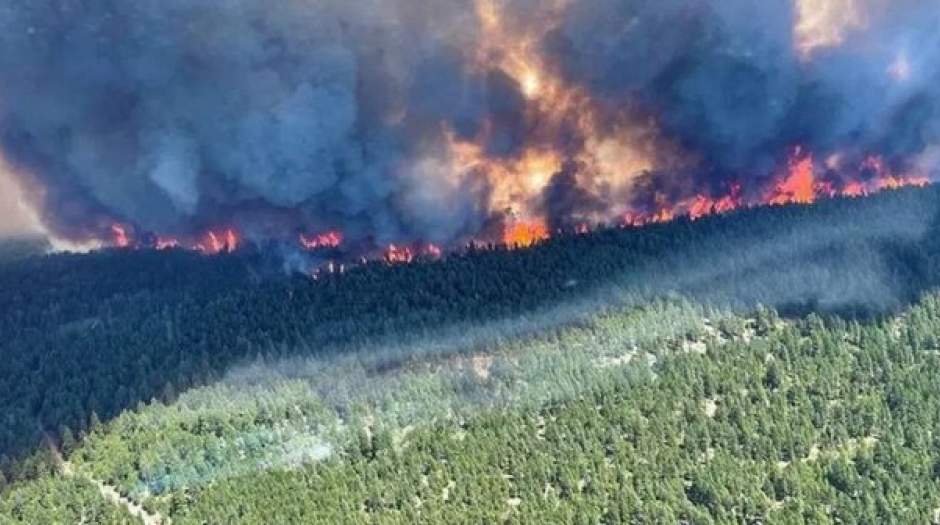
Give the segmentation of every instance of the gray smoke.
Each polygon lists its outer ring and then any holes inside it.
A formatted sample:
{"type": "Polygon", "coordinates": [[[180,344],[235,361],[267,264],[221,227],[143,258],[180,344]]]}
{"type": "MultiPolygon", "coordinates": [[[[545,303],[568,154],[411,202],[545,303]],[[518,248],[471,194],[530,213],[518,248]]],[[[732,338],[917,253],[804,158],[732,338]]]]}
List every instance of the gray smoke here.
{"type": "Polygon", "coordinates": [[[5,157],[46,186],[45,219],[69,235],[102,227],[103,218],[129,220],[142,228],[161,232],[186,231],[247,209],[289,216],[292,222],[348,223],[382,237],[434,236],[439,227],[453,234],[472,227],[476,187],[436,188],[434,222],[425,216],[429,210],[414,208],[412,163],[434,147],[441,121],[454,121],[471,128],[486,101],[487,80],[468,73],[455,50],[474,42],[472,13],[446,2],[425,2],[420,10],[403,1],[284,1],[275,5],[255,0],[230,1],[146,0],[140,2],[43,0],[9,3],[0,9],[0,139],[5,157]]]}
{"type": "MultiPolygon", "coordinates": [[[[100,236],[115,221],[128,222],[145,231],[186,235],[225,223],[237,226],[251,237],[292,236],[299,230],[342,228],[349,238],[389,242],[421,239],[442,244],[478,232],[491,221],[489,180],[476,170],[455,174],[447,156],[445,130],[452,130],[458,139],[483,142],[485,153],[495,158],[512,158],[541,131],[517,82],[500,70],[481,68],[472,59],[482,40],[480,22],[472,2],[462,0],[230,0],[35,0],[10,2],[0,8],[0,154],[44,192],[40,207],[44,222],[57,233],[76,238],[100,236]]],[[[857,0],[870,14],[863,27],[845,31],[843,45],[819,49],[808,59],[797,52],[794,31],[797,15],[793,0],[572,0],[544,39],[535,43],[555,73],[586,92],[616,120],[627,114],[653,116],[664,137],[697,160],[696,169],[679,174],[658,170],[647,179],[681,178],[690,192],[727,186],[729,181],[766,180],[797,142],[822,155],[841,150],[858,159],[869,153],[883,153],[893,167],[935,172],[940,131],[936,105],[940,78],[940,7],[934,2],[857,0]]],[[[544,206],[556,225],[593,211],[597,204],[564,172],[546,190],[544,206]]],[[[546,23],[543,2],[505,0],[496,3],[513,27],[546,23]]],[[[578,137],[550,137],[563,152],[579,147],[578,137]]],[[[663,187],[655,179],[639,187],[663,187]]]]}
{"type": "MultiPolygon", "coordinates": [[[[915,0],[890,1],[857,0],[858,9],[869,14],[863,27],[845,31],[841,45],[817,50],[809,60],[798,54],[794,28],[799,14],[791,0],[730,0],[699,2],[684,0],[598,0],[574,3],[560,28],[553,32],[545,45],[566,77],[614,105],[640,104],[658,116],[665,133],[706,158],[701,177],[736,179],[770,175],[793,144],[802,144],[821,155],[842,150],[859,155],[884,153],[895,163],[907,164],[940,141],[936,106],[940,73],[940,34],[935,30],[940,19],[940,4],[915,0]]],[[[932,175],[938,166],[933,162],[927,168],[932,175]]]]}

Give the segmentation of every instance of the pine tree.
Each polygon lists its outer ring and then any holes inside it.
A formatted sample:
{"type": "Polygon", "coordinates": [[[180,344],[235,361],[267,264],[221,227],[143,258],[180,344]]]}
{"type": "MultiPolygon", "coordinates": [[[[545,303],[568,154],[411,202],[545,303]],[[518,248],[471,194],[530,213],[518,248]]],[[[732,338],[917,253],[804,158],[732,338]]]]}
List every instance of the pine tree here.
{"type": "Polygon", "coordinates": [[[100,429],[102,425],[98,415],[96,411],[93,409],[89,418],[89,424],[88,426],[89,430],[89,434],[96,432],[100,429]]]}
{"type": "Polygon", "coordinates": [[[68,455],[75,449],[76,441],[72,431],[67,425],[60,425],[59,430],[59,437],[63,454],[68,455]]]}

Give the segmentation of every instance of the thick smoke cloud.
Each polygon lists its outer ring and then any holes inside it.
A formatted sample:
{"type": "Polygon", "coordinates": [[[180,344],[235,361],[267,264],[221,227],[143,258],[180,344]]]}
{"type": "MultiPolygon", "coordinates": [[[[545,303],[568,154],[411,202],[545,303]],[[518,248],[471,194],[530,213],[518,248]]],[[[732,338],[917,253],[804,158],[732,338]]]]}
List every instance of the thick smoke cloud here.
{"type": "MultiPolygon", "coordinates": [[[[546,182],[540,206],[554,226],[568,224],[570,216],[594,214],[599,203],[573,153],[589,142],[573,128],[548,126],[498,56],[479,57],[488,39],[476,2],[450,0],[178,0],[33,0],[0,6],[0,154],[34,185],[44,188],[41,213],[48,227],[70,238],[94,237],[119,220],[149,231],[187,235],[223,224],[236,226],[250,236],[295,236],[298,231],[340,228],[351,238],[388,242],[420,239],[444,244],[479,232],[500,210],[489,209],[494,181],[480,169],[455,167],[451,141],[473,142],[490,159],[513,161],[533,142],[555,147],[563,158],[560,171],[546,182]]],[[[864,18],[826,30],[813,49],[800,49],[799,16],[824,8],[828,0],[574,0],[551,2],[504,0],[492,2],[509,27],[539,38],[530,45],[544,60],[543,68],[585,94],[610,129],[627,127],[624,116],[649,118],[663,138],[696,162],[677,173],[659,166],[645,174],[646,179],[682,179],[691,191],[727,186],[727,181],[770,178],[795,143],[820,153],[884,154],[892,163],[933,173],[940,139],[937,90],[940,85],[940,8],[934,2],[867,0],[849,2],[864,18]]],[[[676,181],[645,180],[637,188],[676,186],[676,181]]]]}
{"type": "Polygon", "coordinates": [[[665,132],[706,159],[707,176],[740,177],[769,175],[789,146],[801,143],[823,153],[843,150],[891,155],[896,162],[922,153],[938,142],[936,113],[940,34],[936,30],[940,9],[936,3],[908,0],[887,3],[876,0],[843,1],[866,15],[863,27],[847,28],[839,44],[817,50],[810,57],[800,53],[795,28],[800,23],[798,7],[801,2],[809,15],[817,16],[833,1],[803,0],[692,2],[685,0],[600,0],[593,2],[575,2],[560,27],[547,39],[546,48],[567,78],[616,105],[641,103],[657,114],[665,132]]]}
{"type": "Polygon", "coordinates": [[[228,219],[246,209],[282,218],[281,222],[327,226],[335,222],[383,237],[434,236],[439,227],[452,234],[472,227],[474,194],[463,185],[432,190],[443,203],[433,222],[412,207],[412,163],[432,152],[441,122],[452,121],[470,134],[486,104],[486,79],[470,75],[454,50],[474,42],[472,13],[441,2],[427,2],[417,11],[409,2],[379,1],[237,1],[147,0],[139,2],[43,0],[11,3],[0,9],[0,123],[4,156],[47,186],[46,219],[67,234],[78,235],[112,220],[124,220],[157,232],[183,232],[228,219]]]}

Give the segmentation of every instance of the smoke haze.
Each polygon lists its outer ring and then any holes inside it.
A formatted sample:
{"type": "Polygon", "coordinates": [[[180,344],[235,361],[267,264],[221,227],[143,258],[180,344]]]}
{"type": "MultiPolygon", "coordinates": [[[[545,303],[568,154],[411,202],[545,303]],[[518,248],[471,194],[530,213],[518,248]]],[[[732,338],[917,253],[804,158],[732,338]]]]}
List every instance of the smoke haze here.
{"type": "Polygon", "coordinates": [[[0,166],[0,238],[9,237],[19,237],[38,234],[41,230],[35,218],[25,203],[20,189],[16,184],[11,175],[7,174],[0,166]]]}

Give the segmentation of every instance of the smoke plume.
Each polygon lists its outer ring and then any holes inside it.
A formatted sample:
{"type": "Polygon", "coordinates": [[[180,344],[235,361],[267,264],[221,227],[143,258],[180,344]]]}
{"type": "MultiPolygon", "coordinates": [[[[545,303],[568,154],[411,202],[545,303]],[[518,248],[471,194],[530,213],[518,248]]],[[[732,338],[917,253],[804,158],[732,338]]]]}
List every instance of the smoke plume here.
{"type": "Polygon", "coordinates": [[[40,233],[40,228],[35,219],[24,204],[21,190],[7,173],[0,168],[0,239],[11,237],[16,238],[33,235],[40,233]]]}
{"type": "Polygon", "coordinates": [[[216,228],[233,228],[250,238],[296,239],[298,234],[340,230],[349,241],[382,244],[415,241],[449,244],[477,237],[495,222],[537,221],[552,227],[612,221],[638,213],[663,218],[747,201],[774,200],[773,191],[806,201],[784,181],[795,151],[812,158],[809,191],[852,194],[896,185],[882,181],[933,178],[940,155],[940,120],[937,109],[940,80],[940,5],[918,0],[324,0],[140,0],[33,0],[0,7],[0,153],[27,185],[45,226],[60,236],[78,240],[109,238],[116,223],[141,233],[196,238],[216,228]]]}

